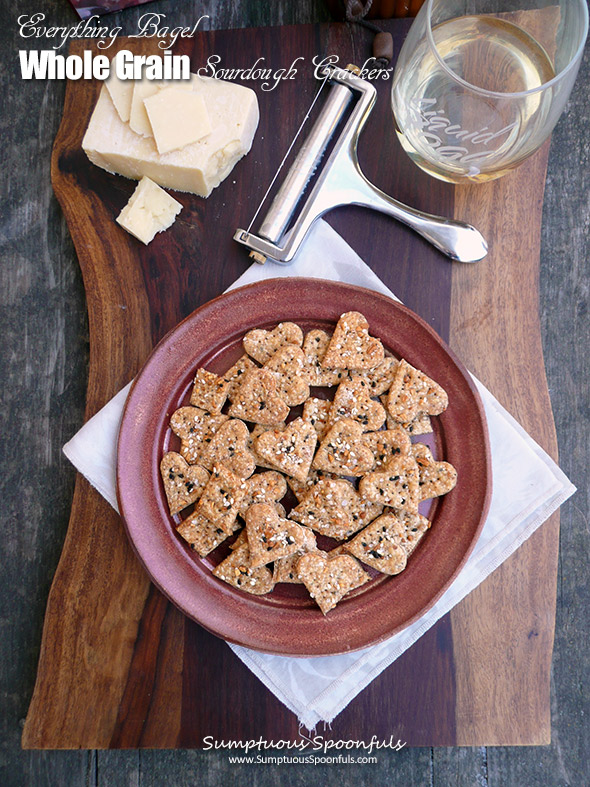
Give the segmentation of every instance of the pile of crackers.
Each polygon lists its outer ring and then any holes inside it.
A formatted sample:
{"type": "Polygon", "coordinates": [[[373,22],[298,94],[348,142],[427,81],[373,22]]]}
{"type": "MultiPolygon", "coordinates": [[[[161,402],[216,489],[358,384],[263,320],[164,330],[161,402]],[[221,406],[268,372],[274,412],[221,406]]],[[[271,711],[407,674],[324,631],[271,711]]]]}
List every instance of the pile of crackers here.
{"type": "Polygon", "coordinates": [[[297,324],[285,321],[272,330],[254,329],[243,337],[244,355],[223,376],[200,368],[196,373],[189,406],[181,407],[171,416],[170,427],[180,440],[180,450],[166,453],[161,462],[161,472],[171,516],[194,506],[177,527],[178,534],[203,558],[232,536],[229,555],[213,569],[215,576],[246,593],[268,594],[277,583],[302,583],[325,615],[348,593],[371,579],[366,567],[390,575],[399,574],[431,523],[417,510],[421,501],[448,493],[455,485],[458,474],[449,462],[435,461],[429,447],[410,438],[433,431],[430,418],[444,412],[449,400],[443,388],[417,368],[386,353],[380,340],[370,335],[368,321],[358,311],[342,314],[332,334],[316,329],[304,334],[297,324]],[[282,503],[289,486],[298,502],[288,513],[282,503]],[[319,549],[317,537],[330,547],[319,549]]]}

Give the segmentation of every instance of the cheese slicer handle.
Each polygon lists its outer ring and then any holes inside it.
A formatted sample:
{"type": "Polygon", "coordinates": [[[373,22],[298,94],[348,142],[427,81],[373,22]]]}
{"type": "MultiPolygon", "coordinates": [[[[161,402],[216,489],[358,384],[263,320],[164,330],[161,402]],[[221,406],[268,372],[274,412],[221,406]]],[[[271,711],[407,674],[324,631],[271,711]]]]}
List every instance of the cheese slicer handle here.
{"type": "Polygon", "coordinates": [[[363,174],[355,156],[349,159],[349,166],[341,175],[341,180],[347,180],[349,201],[354,204],[383,212],[408,226],[423,237],[443,253],[452,259],[462,262],[475,262],[483,258],[488,252],[487,242],[476,228],[467,223],[430,214],[404,204],[393,198],[372,184],[363,174]]]}

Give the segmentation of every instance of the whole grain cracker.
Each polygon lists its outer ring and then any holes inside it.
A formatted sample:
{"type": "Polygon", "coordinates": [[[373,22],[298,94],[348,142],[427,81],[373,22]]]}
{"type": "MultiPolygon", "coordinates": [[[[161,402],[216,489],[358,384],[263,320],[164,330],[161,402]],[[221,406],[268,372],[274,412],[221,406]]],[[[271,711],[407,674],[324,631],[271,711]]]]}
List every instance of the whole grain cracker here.
{"type": "Polygon", "coordinates": [[[246,425],[238,419],[230,419],[221,425],[210,441],[207,448],[201,455],[201,462],[209,471],[216,464],[223,464],[242,478],[249,478],[256,468],[256,460],[249,448],[250,438],[250,433],[246,425]]]}
{"type": "Polygon", "coordinates": [[[229,535],[233,532],[237,515],[243,498],[246,492],[245,481],[222,464],[215,464],[210,479],[201,496],[195,508],[195,512],[202,515],[221,528],[229,535]]]}
{"type": "Polygon", "coordinates": [[[364,442],[373,453],[374,463],[372,470],[377,470],[386,465],[388,461],[396,456],[409,454],[411,449],[411,441],[406,431],[401,426],[397,425],[394,428],[367,433],[363,435],[364,442]]]}
{"type": "Polygon", "coordinates": [[[351,378],[340,383],[334,396],[329,416],[329,425],[333,424],[341,418],[350,418],[360,423],[365,431],[375,431],[381,428],[386,419],[386,411],[379,402],[372,399],[368,381],[356,374],[351,378]]]}
{"type": "Polygon", "coordinates": [[[286,345],[294,345],[301,347],[303,340],[303,334],[301,328],[293,322],[283,322],[270,331],[263,329],[254,329],[250,331],[244,336],[243,343],[244,348],[248,355],[262,364],[266,363],[280,348],[286,345]]]}
{"type": "Polygon", "coordinates": [[[227,558],[214,569],[213,575],[236,588],[255,595],[263,595],[269,593],[274,585],[271,570],[265,566],[252,567],[248,544],[244,542],[241,546],[231,551],[227,558]]]}
{"type": "Polygon", "coordinates": [[[312,467],[304,481],[300,481],[291,477],[287,478],[287,483],[289,487],[293,492],[298,501],[301,501],[314,485],[322,479],[326,478],[337,479],[336,475],[317,469],[312,467]]]}
{"type": "Polygon", "coordinates": [[[160,462],[160,469],[169,508],[170,514],[174,515],[198,500],[209,479],[209,474],[205,468],[199,465],[189,465],[180,454],[173,452],[167,452],[160,462]]]}
{"type": "Polygon", "coordinates": [[[197,370],[195,377],[190,399],[190,404],[213,414],[220,414],[228,395],[229,383],[225,378],[202,368],[197,370]]]}
{"type": "MultiPolygon", "coordinates": [[[[417,436],[432,433],[433,431],[431,419],[427,414],[418,414],[414,420],[400,425],[407,431],[409,435],[417,436]]],[[[388,424],[391,417],[388,414],[388,424]]],[[[392,418],[391,423],[396,423],[392,418]]]]}
{"type": "Polygon", "coordinates": [[[374,464],[374,455],[364,440],[363,428],[361,424],[349,418],[343,418],[335,423],[326,433],[320,444],[313,462],[313,467],[338,475],[351,476],[361,476],[371,470],[374,464]]]}
{"type": "MultiPolygon", "coordinates": [[[[247,535],[245,525],[239,532],[237,536],[233,542],[228,548],[233,551],[238,548],[243,544],[247,544],[247,535]]],[[[237,523],[236,525],[237,529],[239,526],[237,523]]]]}
{"type": "Polygon", "coordinates": [[[265,364],[263,368],[272,372],[276,379],[278,393],[290,407],[296,406],[303,403],[309,396],[309,386],[307,380],[307,374],[303,352],[300,347],[290,344],[279,348],[265,364]]]}
{"type": "Polygon", "coordinates": [[[394,379],[389,391],[387,403],[387,410],[393,419],[400,423],[406,424],[412,422],[419,414],[438,415],[448,407],[448,396],[442,387],[423,372],[413,367],[403,358],[399,363],[394,379]]]}
{"type": "Polygon", "coordinates": [[[315,538],[309,530],[291,520],[280,518],[272,505],[264,503],[250,505],[245,515],[248,546],[250,551],[250,564],[253,568],[293,555],[297,552],[305,551],[310,545],[315,544],[315,538]]]}
{"type": "Polygon", "coordinates": [[[289,514],[291,518],[323,535],[340,540],[345,539],[365,526],[382,512],[383,506],[361,498],[350,482],[340,479],[323,478],[318,482],[289,514]]]}
{"type": "Polygon", "coordinates": [[[269,463],[262,458],[258,453],[256,449],[256,443],[259,436],[265,432],[270,431],[279,431],[285,428],[286,424],[284,422],[276,425],[266,425],[256,424],[250,434],[249,448],[254,456],[258,467],[270,470],[276,470],[275,465],[269,463]]]}
{"type": "Polygon", "coordinates": [[[445,461],[435,461],[430,450],[425,444],[415,443],[412,447],[412,452],[416,460],[419,470],[419,496],[421,500],[437,497],[446,494],[455,487],[457,480],[457,472],[453,465],[445,461]]]}
{"type": "Polygon", "coordinates": [[[321,361],[321,366],[326,369],[362,369],[372,369],[382,362],[384,355],[384,349],[380,340],[369,335],[369,325],[365,317],[358,312],[353,311],[341,315],[327,349],[321,361]]]}
{"type": "Polygon", "coordinates": [[[303,555],[300,559],[297,568],[299,577],[312,597],[318,605],[324,615],[336,606],[341,599],[348,593],[366,583],[370,578],[357,561],[350,555],[341,555],[330,558],[328,554],[317,551],[303,555]]]}
{"type": "Polygon", "coordinates": [[[278,472],[272,470],[265,472],[256,474],[246,480],[246,490],[239,509],[239,514],[243,516],[250,505],[257,503],[269,503],[274,505],[284,497],[287,491],[287,483],[284,477],[278,472]]]}
{"type": "Polygon", "coordinates": [[[307,552],[315,551],[317,548],[315,536],[311,530],[302,526],[305,531],[308,531],[307,543],[303,550],[296,553],[288,557],[282,558],[275,561],[273,567],[273,579],[275,583],[303,584],[299,578],[297,568],[300,557],[307,552]]]}
{"type": "Polygon", "coordinates": [[[276,379],[270,370],[260,368],[250,370],[244,374],[240,385],[234,394],[234,398],[228,412],[230,416],[247,421],[264,425],[274,425],[283,422],[289,414],[290,409],[278,392],[276,379]]]}
{"type": "Polygon", "coordinates": [[[346,369],[327,369],[322,366],[321,362],[329,345],[331,338],[331,334],[319,329],[310,331],[306,335],[303,344],[303,350],[305,361],[307,377],[311,386],[320,387],[329,387],[337,385],[348,375],[346,369]]]}
{"type": "MultiPolygon", "coordinates": [[[[432,423],[430,417],[424,413],[419,413],[412,421],[401,423],[397,421],[387,412],[386,425],[386,429],[403,428],[410,436],[417,436],[425,434],[431,434],[433,431],[432,423]]],[[[379,397],[381,402],[386,409],[387,407],[388,393],[379,397]]]]}
{"type": "Polygon", "coordinates": [[[302,419],[312,425],[320,441],[325,433],[329,421],[332,405],[331,401],[314,397],[310,397],[304,402],[302,415],[302,419]]]}
{"type": "Polygon", "coordinates": [[[180,452],[184,459],[190,464],[198,463],[201,456],[206,450],[214,434],[228,419],[228,415],[213,415],[200,408],[189,406],[179,408],[173,413],[170,420],[170,426],[172,430],[181,440],[180,452]]]}
{"type": "Polygon", "coordinates": [[[231,401],[242,380],[244,374],[251,369],[258,368],[248,355],[244,354],[236,362],[224,375],[224,379],[228,382],[227,396],[231,401]]]}
{"type": "Polygon", "coordinates": [[[404,531],[401,543],[409,557],[415,549],[424,535],[431,526],[431,522],[425,517],[417,513],[401,512],[397,512],[397,516],[403,527],[404,531]]]}
{"type": "Polygon", "coordinates": [[[256,441],[255,446],[256,454],[275,468],[300,481],[304,481],[308,474],[312,462],[317,441],[317,436],[312,426],[298,417],[280,430],[269,430],[261,434],[256,441]]]}
{"type": "Polygon", "coordinates": [[[386,356],[377,366],[372,369],[366,370],[354,370],[349,373],[349,377],[356,375],[360,376],[365,379],[369,387],[371,396],[380,396],[389,390],[395,376],[399,361],[391,356],[386,356]]]}
{"type": "Polygon", "coordinates": [[[394,575],[399,573],[407,566],[407,554],[401,543],[405,532],[404,527],[398,518],[392,514],[384,514],[372,522],[345,545],[346,550],[366,564],[385,574],[394,575]]]}
{"type": "MultiPolygon", "coordinates": [[[[176,529],[178,534],[202,557],[205,557],[224,541],[228,538],[228,533],[224,529],[201,514],[194,512],[178,525],[176,529]]],[[[232,527],[232,533],[240,527],[235,521],[232,527]]]]}
{"type": "Polygon", "coordinates": [[[417,512],[419,497],[419,474],[417,462],[412,455],[397,457],[389,461],[383,470],[368,473],[361,480],[359,486],[359,493],[367,499],[398,510],[417,512]]]}

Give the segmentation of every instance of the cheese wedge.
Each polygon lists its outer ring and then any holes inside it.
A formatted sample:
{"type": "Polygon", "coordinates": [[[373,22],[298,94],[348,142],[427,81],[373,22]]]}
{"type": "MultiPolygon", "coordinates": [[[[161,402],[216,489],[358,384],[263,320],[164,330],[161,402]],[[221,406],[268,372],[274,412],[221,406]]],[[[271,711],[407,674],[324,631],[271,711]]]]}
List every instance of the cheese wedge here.
{"type": "Polygon", "coordinates": [[[136,179],[147,176],[161,186],[207,197],[229,174],[239,159],[249,152],[258,123],[259,115],[257,96],[251,89],[226,81],[192,75],[191,89],[203,99],[211,126],[211,133],[179,149],[159,154],[154,138],[141,136],[133,131],[128,123],[122,122],[106,87],[102,89],[81,146],[94,164],[110,172],[136,179]]]}

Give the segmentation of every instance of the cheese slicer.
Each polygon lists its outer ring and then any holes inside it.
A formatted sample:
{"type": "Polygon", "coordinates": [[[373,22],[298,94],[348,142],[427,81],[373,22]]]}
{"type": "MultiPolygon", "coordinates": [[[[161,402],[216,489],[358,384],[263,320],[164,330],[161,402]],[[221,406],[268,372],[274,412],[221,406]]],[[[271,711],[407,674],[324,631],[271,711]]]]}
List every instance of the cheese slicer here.
{"type": "Polygon", "coordinates": [[[285,264],[291,262],[315,221],[333,208],[345,205],[355,205],[377,210],[394,218],[410,227],[451,259],[463,262],[476,262],[487,254],[487,243],[478,230],[469,224],[429,214],[403,204],[374,186],[363,174],[357,156],[358,138],[376,101],[377,91],[371,83],[357,76],[358,68],[352,65],[344,69],[331,65],[320,71],[323,83],[247,230],[237,229],[233,239],[251,249],[250,255],[256,262],[263,263],[268,259],[285,264]],[[272,201],[257,233],[250,232],[254,223],[305,123],[324,88],[329,91],[321,111],[272,201]],[[325,163],[321,163],[321,159],[348,111],[348,116],[325,163]]]}

